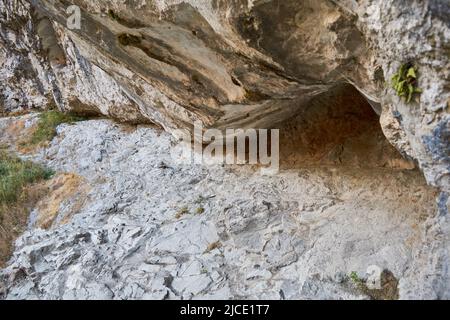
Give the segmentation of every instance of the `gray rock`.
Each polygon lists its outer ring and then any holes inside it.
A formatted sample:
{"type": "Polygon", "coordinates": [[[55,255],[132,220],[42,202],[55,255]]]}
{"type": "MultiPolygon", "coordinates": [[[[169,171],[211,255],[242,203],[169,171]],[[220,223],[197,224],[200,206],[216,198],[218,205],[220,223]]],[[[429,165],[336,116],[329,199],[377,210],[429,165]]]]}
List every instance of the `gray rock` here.
{"type": "MultiPolygon", "coordinates": [[[[399,281],[400,298],[450,298],[449,245],[450,146],[449,142],[450,64],[448,50],[450,39],[449,6],[440,0],[411,0],[226,1],[192,0],[96,1],[0,0],[0,114],[56,106],[61,110],[108,117],[135,124],[155,123],[169,133],[143,125],[128,133],[121,126],[105,120],[88,121],[73,125],[61,125],[51,145],[30,158],[61,172],[72,172],[84,177],[91,188],[69,223],[62,224],[68,205],[62,208],[51,230],[28,229],[17,241],[14,255],[0,277],[5,298],[52,299],[147,299],[264,298],[269,299],[368,298],[349,284],[348,273],[363,275],[372,265],[391,271],[399,281]],[[231,166],[197,166],[177,163],[170,156],[175,129],[186,128],[197,119],[207,128],[264,128],[280,126],[298,128],[285,134],[289,161],[300,166],[287,166],[275,177],[261,177],[255,168],[231,166]],[[387,85],[401,64],[411,61],[418,66],[420,99],[407,104],[387,85]],[[370,107],[378,114],[384,136],[405,158],[415,161],[423,172],[399,170],[405,163],[370,125],[363,128],[366,135],[358,136],[365,114],[359,108],[370,107]],[[67,29],[66,4],[79,4],[83,18],[80,31],[67,29]],[[313,134],[308,140],[309,130],[319,127],[334,136],[350,128],[349,137],[330,145],[313,134]],[[336,116],[335,111],[352,114],[356,120],[336,116]],[[302,157],[296,159],[297,143],[303,143],[302,157]],[[186,205],[190,212],[177,218],[177,212],[186,205]],[[199,205],[206,210],[203,214],[195,214],[199,205]],[[320,114],[314,106],[324,106],[320,114]]],[[[0,143],[16,144],[15,130],[8,130],[18,118],[0,118],[0,143]]],[[[21,118],[27,128],[33,125],[37,117],[31,115],[21,118]]]]}
{"type": "MultiPolygon", "coordinates": [[[[154,122],[171,132],[178,128],[191,128],[187,124],[199,119],[208,127],[222,129],[230,127],[253,128],[270,127],[304,111],[314,98],[321,97],[336,102],[335,88],[347,83],[356,88],[382,117],[383,130],[389,140],[401,153],[418,162],[429,183],[448,192],[450,187],[450,162],[448,138],[450,93],[448,89],[450,64],[448,50],[450,40],[449,7],[441,0],[414,0],[407,3],[403,0],[364,1],[336,0],[304,1],[257,1],[241,0],[217,3],[207,0],[166,0],[124,1],[110,0],[99,3],[88,1],[68,1],[64,3],[49,1],[1,0],[0,54],[2,62],[0,69],[1,108],[8,111],[57,105],[60,109],[92,114],[99,114],[134,123],[154,122]],[[388,84],[400,65],[410,61],[416,64],[419,72],[420,100],[407,104],[395,94],[388,84]],[[66,7],[73,2],[81,7],[82,19],[81,30],[68,30],[66,7]]],[[[344,92],[351,95],[347,86],[344,92]]],[[[102,157],[95,153],[97,161],[102,157]]]]}
{"type": "Polygon", "coordinates": [[[255,168],[234,166],[228,167],[179,164],[170,157],[170,149],[174,142],[170,135],[154,128],[140,127],[130,133],[108,120],[92,120],[71,125],[63,125],[58,128],[59,136],[47,147],[32,157],[58,171],[75,172],[85,177],[91,188],[84,205],[68,224],[56,225],[49,230],[30,229],[17,240],[15,253],[7,267],[0,274],[6,290],[6,298],[75,299],[222,299],[237,298],[260,299],[366,299],[366,295],[351,284],[348,276],[353,270],[364,276],[368,267],[374,265],[391,271],[400,282],[400,298],[448,298],[448,214],[441,215],[448,203],[448,197],[442,196],[435,200],[436,192],[428,187],[419,172],[377,168],[357,170],[343,167],[325,167],[282,170],[278,176],[262,176],[255,168]],[[92,150],[105,150],[102,162],[92,161],[92,150]],[[190,212],[178,218],[176,213],[186,205],[190,212]],[[201,214],[195,213],[199,205],[207,209],[201,214]],[[161,160],[171,169],[160,169],[161,160]],[[193,179],[199,179],[195,186],[188,183],[193,179]]]}

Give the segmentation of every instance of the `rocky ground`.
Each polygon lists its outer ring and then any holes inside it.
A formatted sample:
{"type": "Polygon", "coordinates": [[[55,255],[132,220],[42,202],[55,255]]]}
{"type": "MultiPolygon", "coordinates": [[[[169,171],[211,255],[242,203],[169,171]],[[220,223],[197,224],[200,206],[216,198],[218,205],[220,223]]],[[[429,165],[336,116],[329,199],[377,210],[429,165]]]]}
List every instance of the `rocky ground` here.
{"type": "MultiPolygon", "coordinates": [[[[68,192],[56,187],[46,200],[47,209],[53,201],[59,208],[52,213],[38,208],[31,214],[29,230],[17,240],[15,252],[8,266],[1,273],[4,298],[93,299],[202,299],[206,298],[301,299],[362,299],[372,297],[353,284],[349,276],[353,270],[363,279],[369,267],[375,265],[392,273],[395,287],[393,295],[381,297],[419,298],[448,297],[448,291],[442,291],[442,275],[446,267],[441,245],[446,243],[438,229],[448,224],[446,216],[437,218],[436,190],[428,187],[420,171],[387,168],[309,167],[282,170],[278,176],[261,176],[258,168],[231,166],[211,166],[178,164],[172,158],[169,151],[176,145],[172,136],[156,128],[145,126],[132,127],[116,124],[108,120],[92,120],[70,125],[63,125],[58,128],[58,135],[49,146],[27,157],[44,164],[79,181],[68,192]],[[64,196],[63,202],[57,198],[62,191],[64,196]]],[[[0,122],[3,137],[7,136],[5,131],[17,122],[18,118],[3,118],[0,122]]],[[[21,123],[33,123],[35,115],[19,118],[21,123]]]]}
{"type": "Polygon", "coordinates": [[[450,89],[450,6],[447,0],[233,0],[108,0],[100,1],[0,0],[0,116],[0,147],[55,170],[56,175],[41,187],[49,192],[32,207],[27,231],[17,241],[12,259],[0,273],[2,298],[113,298],[117,299],[284,298],[392,298],[450,298],[450,89]],[[275,176],[262,176],[256,166],[208,166],[176,163],[169,154],[179,146],[171,135],[179,129],[192,131],[194,121],[201,121],[205,129],[252,128],[281,128],[281,172],[275,176]],[[92,120],[58,126],[58,135],[49,144],[29,147],[26,142],[37,122],[35,112],[49,109],[75,113],[92,120]],[[374,266],[383,271],[383,290],[375,293],[360,284],[374,266]],[[79,17],[68,15],[68,7],[79,9],[79,17]],[[67,23],[78,18],[79,28],[67,23]],[[404,90],[414,92],[408,100],[404,90]]]}

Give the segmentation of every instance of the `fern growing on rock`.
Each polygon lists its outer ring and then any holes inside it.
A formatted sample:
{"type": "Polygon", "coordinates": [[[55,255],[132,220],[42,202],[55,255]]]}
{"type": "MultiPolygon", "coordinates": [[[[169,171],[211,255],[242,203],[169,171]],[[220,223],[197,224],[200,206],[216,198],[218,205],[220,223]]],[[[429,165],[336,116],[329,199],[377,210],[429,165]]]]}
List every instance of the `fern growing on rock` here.
{"type": "Polygon", "coordinates": [[[393,75],[392,80],[392,87],[396,92],[398,96],[404,99],[406,103],[410,103],[414,95],[422,93],[422,90],[419,88],[417,83],[418,79],[418,74],[416,66],[411,63],[405,63],[407,64],[402,64],[396,74],[393,75]]]}

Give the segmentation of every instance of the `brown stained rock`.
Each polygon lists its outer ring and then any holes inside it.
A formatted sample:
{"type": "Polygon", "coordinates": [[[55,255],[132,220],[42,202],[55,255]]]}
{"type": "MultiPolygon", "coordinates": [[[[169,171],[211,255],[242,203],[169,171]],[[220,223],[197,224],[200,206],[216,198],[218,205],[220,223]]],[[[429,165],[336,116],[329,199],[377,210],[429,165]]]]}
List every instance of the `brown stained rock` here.
{"type": "Polygon", "coordinates": [[[33,115],[27,115],[23,116],[9,118],[2,123],[2,134],[0,138],[0,142],[9,148],[19,151],[23,153],[30,153],[34,152],[37,148],[37,146],[30,146],[26,143],[30,138],[36,128],[37,121],[37,117],[33,115]]]}
{"type": "Polygon", "coordinates": [[[68,223],[73,215],[79,211],[85,202],[89,188],[84,179],[76,174],[70,173],[64,173],[58,175],[46,183],[48,194],[37,203],[36,207],[37,213],[36,226],[43,229],[48,229],[55,225],[62,225],[68,223]]]}
{"type": "Polygon", "coordinates": [[[308,107],[291,119],[278,125],[281,129],[280,134],[281,138],[280,145],[280,159],[282,168],[299,168],[307,166],[329,165],[334,166],[346,166],[355,168],[368,167],[380,167],[398,169],[414,169],[414,165],[403,158],[386,139],[380,127],[379,118],[366,100],[352,87],[348,85],[334,87],[328,92],[318,96],[311,101],[308,107]]]}

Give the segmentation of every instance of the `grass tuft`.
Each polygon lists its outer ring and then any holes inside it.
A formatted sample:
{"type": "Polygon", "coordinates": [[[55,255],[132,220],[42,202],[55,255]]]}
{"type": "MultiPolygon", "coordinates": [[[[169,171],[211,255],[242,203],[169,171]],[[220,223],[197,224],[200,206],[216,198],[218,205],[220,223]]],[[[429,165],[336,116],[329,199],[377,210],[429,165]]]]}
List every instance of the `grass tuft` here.
{"type": "Polygon", "coordinates": [[[28,219],[30,211],[45,192],[39,182],[49,179],[53,176],[54,172],[30,161],[24,161],[17,157],[10,154],[5,150],[0,150],[0,268],[3,267],[12,252],[12,245],[15,240],[25,229],[28,219]]]}
{"type": "Polygon", "coordinates": [[[28,145],[31,146],[36,146],[44,142],[51,141],[56,135],[56,129],[60,124],[65,123],[72,123],[85,120],[85,118],[71,114],[63,113],[59,111],[52,110],[40,113],[36,130],[32,133],[31,138],[21,144],[24,146],[28,145]]]}
{"type": "Polygon", "coordinates": [[[365,283],[365,281],[359,277],[356,271],[352,271],[349,276],[349,277],[355,285],[360,285],[365,283]]]}
{"type": "Polygon", "coordinates": [[[23,187],[29,184],[42,180],[46,180],[52,177],[54,172],[30,161],[23,161],[17,157],[9,155],[6,151],[0,150],[0,205],[13,203],[17,201],[23,187]]]}

